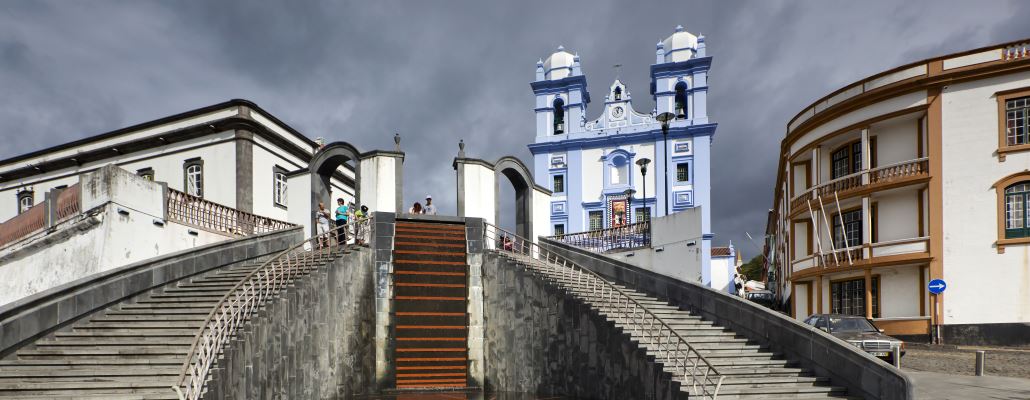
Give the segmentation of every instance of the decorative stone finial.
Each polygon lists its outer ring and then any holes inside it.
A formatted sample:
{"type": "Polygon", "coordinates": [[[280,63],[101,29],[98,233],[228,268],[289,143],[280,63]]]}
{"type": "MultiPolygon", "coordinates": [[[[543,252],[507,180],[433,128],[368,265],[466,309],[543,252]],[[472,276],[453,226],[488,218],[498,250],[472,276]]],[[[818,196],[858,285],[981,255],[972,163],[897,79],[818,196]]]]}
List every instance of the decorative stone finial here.
{"type": "Polygon", "coordinates": [[[465,145],[462,138],[461,140],[460,138],[458,146],[459,148],[458,158],[464,158],[465,156],[465,151],[464,153],[465,145]]]}
{"type": "Polygon", "coordinates": [[[400,146],[401,138],[399,134],[400,133],[395,133],[394,138],[395,145],[395,149],[396,151],[400,151],[400,146]]]}
{"type": "Polygon", "coordinates": [[[543,61],[542,59],[538,59],[537,66],[538,67],[542,67],[543,65],[543,61]]]}
{"type": "Polygon", "coordinates": [[[675,29],[676,32],[680,32],[684,31],[684,27],[681,25],[677,25],[675,29]]]}
{"type": "Polygon", "coordinates": [[[559,45],[557,49],[559,51],[564,51],[565,49],[563,45],[559,45]]]}

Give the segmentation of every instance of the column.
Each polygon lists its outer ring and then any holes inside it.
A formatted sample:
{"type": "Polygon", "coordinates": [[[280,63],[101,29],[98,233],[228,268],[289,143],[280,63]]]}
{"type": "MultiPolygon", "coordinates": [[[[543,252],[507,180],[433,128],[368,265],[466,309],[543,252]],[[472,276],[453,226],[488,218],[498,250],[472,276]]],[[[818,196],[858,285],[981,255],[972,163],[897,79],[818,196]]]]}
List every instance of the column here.
{"type": "MultiPolygon", "coordinates": [[[[862,252],[864,260],[872,257],[871,251],[872,236],[872,226],[871,199],[867,196],[862,196],[862,240],[861,244],[863,245],[862,252]]],[[[856,243],[854,244],[848,244],[854,246],[860,243],[856,243]]]]}
{"type": "Polygon", "coordinates": [[[367,205],[372,212],[391,212],[398,213],[406,210],[402,204],[403,167],[404,153],[393,151],[383,151],[379,150],[364,154],[359,162],[360,176],[357,204],[367,205]]]}
{"type": "Polygon", "coordinates": [[[816,277],[815,283],[816,285],[816,313],[820,314],[823,313],[823,309],[822,304],[823,304],[822,295],[823,277],[821,275],[816,277]]]}
{"type": "Polygon", "coordinates": [[[861,130],[861,151],[862,155],[861,170],[865,171],[862,175],[862,184],[866,185],[870,183],[870,178],[868,170],[870,169],[871,163],[869,132],[869,128],[867,127],[861,130]]]}
{"type": "Polygon", "coordinates": [[[865,283],[864,287],[865,291],[865,312],[866,318],[870,319],[873,318],[872,309],[872,294],[871,285],[872,281],[871,276],[871,269],[866,268],[865,271],[865,283]]]}

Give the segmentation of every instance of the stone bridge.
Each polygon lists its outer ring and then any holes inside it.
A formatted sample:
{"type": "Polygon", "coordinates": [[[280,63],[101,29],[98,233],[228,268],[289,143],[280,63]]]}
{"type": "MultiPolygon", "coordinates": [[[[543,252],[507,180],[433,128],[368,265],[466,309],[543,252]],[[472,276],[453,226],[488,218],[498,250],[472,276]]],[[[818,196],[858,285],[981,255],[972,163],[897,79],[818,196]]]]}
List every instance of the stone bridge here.
{"type": "Polygon", "coordinates": [[[81,279],[23,299],[0,309],[0,398],[194,399],[353,398],[377,394],[405,394],[426,389],[608,399],[753,398],[837,398],[910,399],[913,391],[907,376],[853,347],[798,322],[723,293],[651,273],[603,256],[540,238],[535,243],[474,217],[431,217],[379,212],[349,228],[354,239],[341,245],[305,237],[301,226],[212,244],[151,259],[81,279]]]}

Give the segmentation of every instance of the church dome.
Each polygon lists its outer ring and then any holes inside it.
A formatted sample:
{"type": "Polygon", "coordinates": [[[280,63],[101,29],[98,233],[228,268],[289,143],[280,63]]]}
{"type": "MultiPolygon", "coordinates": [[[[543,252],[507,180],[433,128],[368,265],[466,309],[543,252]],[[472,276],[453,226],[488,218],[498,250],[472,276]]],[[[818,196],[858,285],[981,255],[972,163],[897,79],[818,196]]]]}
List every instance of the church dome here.
{"type": "Polygon", "coordinates": [[[572,75],[572,69],[576,56],[565,50],[563,46],[559,46],[556,52],[550,55],[544,62],[543,67],[545,74],[545,78],[549,80],[558,80],[572,75]]]}
{"type": "Polygon", "coordinates": [[[688,32],[680,25],[676,27],[676,31],[662,42],[665,53],[665,62],[677,62],[689,60],[693,57],[698,45],[698,37],[688,32]]]}

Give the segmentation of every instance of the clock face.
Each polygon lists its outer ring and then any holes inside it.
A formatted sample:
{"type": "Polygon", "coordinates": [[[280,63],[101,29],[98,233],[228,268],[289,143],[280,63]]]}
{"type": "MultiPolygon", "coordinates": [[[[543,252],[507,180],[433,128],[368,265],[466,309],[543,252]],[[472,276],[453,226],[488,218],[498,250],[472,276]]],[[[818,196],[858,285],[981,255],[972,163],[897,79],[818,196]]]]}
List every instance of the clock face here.
{"type": "Polygon", "coordinates": [[[615,118],[621,118],[624,114],[624,108],[620,106],[617,106],[613,108],[612,113],[612,117],[615,118]]]}

